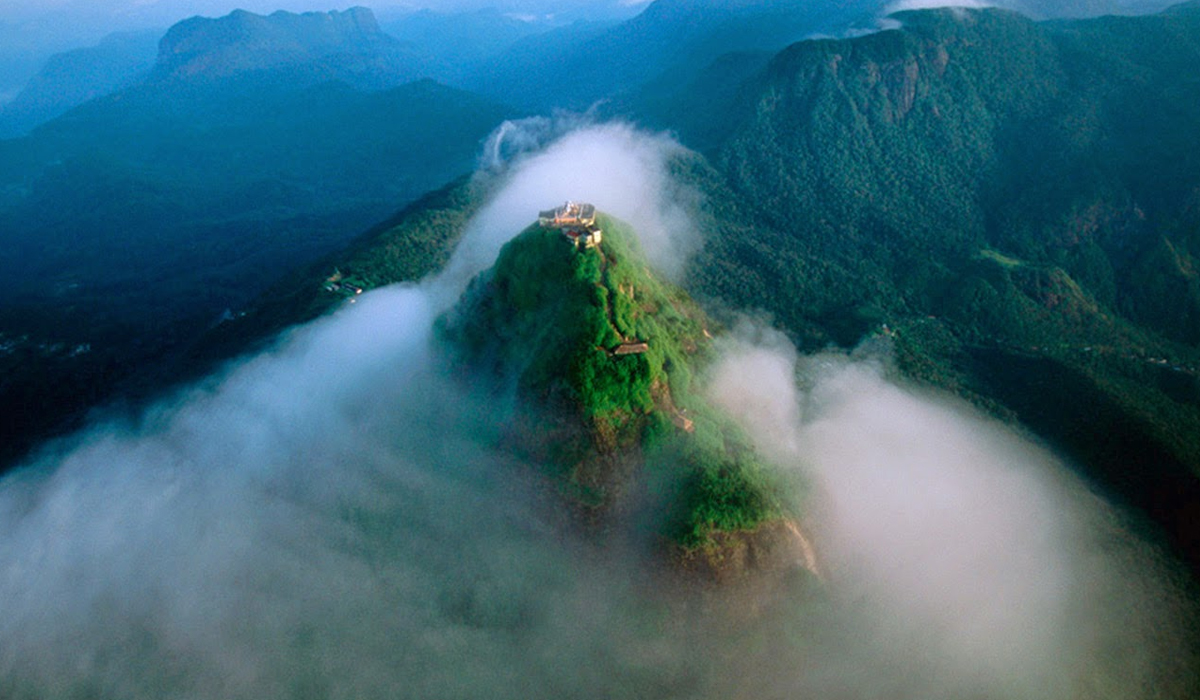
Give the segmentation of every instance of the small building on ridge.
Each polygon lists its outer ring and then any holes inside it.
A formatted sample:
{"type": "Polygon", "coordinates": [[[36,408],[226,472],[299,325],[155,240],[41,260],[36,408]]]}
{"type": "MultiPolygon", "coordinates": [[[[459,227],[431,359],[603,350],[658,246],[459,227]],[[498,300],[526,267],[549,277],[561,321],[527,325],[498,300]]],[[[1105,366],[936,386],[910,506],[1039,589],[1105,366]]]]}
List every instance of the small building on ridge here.
{"type": "Polygon", "coordinates": [[[548,228],[558,228],[569,241],[578,248],[591,248],[599,245],[602,239],[602,230],[595,225],[596,213],[595,206],[589,203],[579,203],[568,201],[556,209],[539,212],[539,225],[548,228]]]}

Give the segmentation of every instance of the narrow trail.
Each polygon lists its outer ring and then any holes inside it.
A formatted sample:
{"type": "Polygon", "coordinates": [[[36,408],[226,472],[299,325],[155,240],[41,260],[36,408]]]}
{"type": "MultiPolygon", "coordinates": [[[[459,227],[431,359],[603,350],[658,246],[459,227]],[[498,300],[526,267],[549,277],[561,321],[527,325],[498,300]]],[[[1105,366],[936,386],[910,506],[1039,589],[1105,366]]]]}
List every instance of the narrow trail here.
{"type": "Polygon", "coordinates": [[[610,283],[609,272],[609,261],[602,248],[603,243],[595,249],[601,261],[601,280],[595,284],[606,291],[605,300],[605,311],[606,317],[610,326],[617,335],[624,342],[628,339],[621,331],[616,322],[615,311],[613,307],[612,295],[619,293],[619,289],[614,291],[610,283]]]}

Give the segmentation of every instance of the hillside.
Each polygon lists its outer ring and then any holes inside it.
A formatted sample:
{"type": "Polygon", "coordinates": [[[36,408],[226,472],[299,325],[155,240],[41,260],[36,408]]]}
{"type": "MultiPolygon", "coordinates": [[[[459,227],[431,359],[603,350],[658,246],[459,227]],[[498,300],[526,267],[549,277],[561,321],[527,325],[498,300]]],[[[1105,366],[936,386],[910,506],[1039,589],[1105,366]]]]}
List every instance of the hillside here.
{"type": "Polygon", "coordinates": [[[853,345],[866,335],[883,332],[895,344],[898,367],[910,377],[962,393],[1001,414],[1015,416],[1086,465],[1098,484],[1149,511],[1193,561],[1200,561],[1196,526],[1180,514],[1200,506],[1200,337],[1196,333],[1197,200],[1200,185],[1200,12],[1184,6],[1157,16],[1036,23],[1006,11],[938,11],[898,15],[904,27],[856,39],[802,42],[778,54],[764,69],[725,93],[751,100],[729,117],[725,135],[704,137],[721,176],[709,179],[711,205],[726,212],[696,267],[698,288],[740,306],[766,308],[806,346],[853,345]]]}
{"type": "Polygon", "coordinates": [[[377,89],[396,85],[423,77],[422,59],[415,50],[383,32],[372,12],[368,8],[357,7],[344,11],[296,13],[278,11],[266,16],[238,10],[219,18],[195,17],[173,25],[161,41],[152,80],[185,80],[190,82],[219,80],[242,74],[285,71],[291,81],[312,82],[342,80],[357,87],[377,89]]]}
{"type": "Polygon", "coordinates": [[[479,143],[506,113],[503,107],[434,83],[420,82],[387,91],[366,94],[335,84],[294,91],[260,92],[257,104],[234,98],[240,89],[207,94],[192,101],[172,100],[169,109],[159,107],[164,96],[154,89],[134,90],[91,104],[45,126],[32,137],[0,144],[11,166],[24,162],[28,166],[3,175],[9,192],[22,193],[0,208],[0,223],[15,234],[0,257],[9,301],[43,299],[46,282],[78,285],[93,293],[102,292],[115,313],[141,315],[131,304],[111,304],[120,288],[136,294],[141,282],[159,282],[155,296],[142,302],[169,308],[177,302],[170,289],[207,284],[207,314],[244,302],[276,275],[338,246],[406,201],[471,169],[479,143]]]}
{"type": "Polygon", "coordinates": [[[639,15],[613,26],[578,25],[522,40],[465,82],[470,89],[525,107],[546,110],[553,108],[586,109],[598,102],[631,93],[674,90],[674,85],[728,52],[741,51],[775,51],[814,33],[839,31],[876,10],[873,3],[860,0],[842,3],[815,4],[790,0],[775,3],[762,0],[717,1],[713,0],[654,0],[639,15]]]}
{"type": "Polygon", "coordinates": [[[0,333],[15,349],[2,358],[9,372],[0,386],[0,459],[10,459],[107,396],[120,384],[142,373],[160,377],[164,358],[242,308],[287,272],[339,249],[402,205],[474,168],[480,142],[512,111],[479,96],[424,80],[374,92],[321,78],[325,68],[307,63],[222,77],[151,79],[81,105],[19,139],[0,140],[0,228],[6,236],[0,255],[0,333]],[[298,71],[315,80],[294,80],[298,71]]]}
{"type": "MultiPolygon", "coordinates": [[[[694,383],[712,357],[712,337],[720,331],[685,291],[659,279],[646,262],[628,225],[601,214],[596,222],[604,234],[599,247],[576,249],[558,229],[533,225],[504,246],[494,265],[474,279],[457,304],[438,321],[439,334],[465,384],[495,394],[489,401],[507,425],[506,447],[541,467],[564,499],[590,529],[625,529],[649,522],[672,559],[686,569],[723,580],[747,574],[751,568],[776,566],[785,551],[794,555],[798,545],[793,507],[780,501],[773,478],[736,425],[706,403],[694,383]]],[[[479,182],[463,181],[425,197],[359,240],[353,247],[288,277],[244,313],[212,330],[174,373],[195,373],[267,339],[293,323],[308,320],[356,299],[357,290],[421,279],[439,269],[486,193],[479,182]]]]}
{"type": "Polygon", "coordinates": [[[199,374],[209,370],[214,363],[226,360],[258,347],[294,325],[304,323],[336,309],[359,289],[368,290],[400,282],[415,282],[438,271],[449,259],[469,220],[482,203],[484,186],[468,178],[463,178],[420,198],[363,234],[345,248],[324,256],[311,264],[289,272],[261,294],[190,344],[178,361],[183,366],[172,366],[166,373],[199,374]],[[333,289],[330,280],[336,278],[338,286],[333,289]]]}
{"type": "Polygon", "coordinates": [[[440,334],[473,384],[488,376],[500,397],[512,395],[509,444],[536,463],[544,466],[587,522],[610,526],[639,508],[653,521],[682,562],[720,576],[738,575],[751,561],[768,559],[786,515],[766,468],[734,424],[704,402],[692,382],[711,353],[709,322],[698,306],[682,291],[659,280],[647,266],[629,227],[601,214],[595,219],[604,236],[598,245],[587,247],[569,242],[560,228],[535,224],[504,246],[494,266],[473,281],[458,304],[439,321],[440,334]]]}
{"type": "Polygon", "coordinates": [[[77,49],[53,55],[10,102],[0,107],[0,138],[21,137],[34,127],[64,113],[74,107],[133,84],[153,67],[160,31],[143,31],[109,35],[94,47],[77,49]]]}
{"type": "MultiPolygon", "coordinates": [[[[1200,13],[1180,11],[1159,16],[1037,24],[1009,12],[985,11],[968,13],[936,12],[898,15],[905,28],[852,40],[803,42],[779,54],[763,72],[742,84],[740,95],[753,95],[753,110],[745,110],[713,152],[738,197],[769,230],[796,232],[770,241],[788,253],[763,263],[789,285],[808,284],[786,261],[799,257],[827,269],[841,303],[926,309],[952,302],[937,293],[962,268],[990,248],[1031,264],[1059,268],[1108,311],[1173,340],[1194,345],[1196,308],[1188,272],[1200,175],[1200,141],[1193,126],[1200,121],[1200,82],[1190,77],[1200,62],[1200,13]],[[1134,46],[1161,45],[1162,51],[1146,56],[1134,46]],[[864,284],[857,269],[865,264],[873,271],[864,284]]],[[[802,287],[784,296],[789,299],[811,298],[821,290],[802,287]]]]}

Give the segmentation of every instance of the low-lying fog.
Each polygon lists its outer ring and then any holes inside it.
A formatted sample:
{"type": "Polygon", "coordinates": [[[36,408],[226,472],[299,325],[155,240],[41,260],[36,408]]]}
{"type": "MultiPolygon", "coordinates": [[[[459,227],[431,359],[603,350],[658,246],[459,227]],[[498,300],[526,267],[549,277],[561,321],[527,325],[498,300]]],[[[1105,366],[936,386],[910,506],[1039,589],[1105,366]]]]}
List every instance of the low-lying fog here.
{"type": "Polygon", "coordinates": [[[824,583],[800,574],[776,587],[685,587],[653,561],[650,548],[596,542],[571,525],[531,470],[496,446],[504,408],[443,377],[431,338],[431,323],[505,240],[533,220],[537,211],[571,197],[588,200],[638,226],[656,263],[680,271],[677,250],[687,250],[686,197],[667,175],[666,160],[680,148],[665,138],[610,125],[580,128],[516,160],[471,228],[447,272],[422,284],[381,289],[283,339],[278,347],[154,409],[135,423],[100,424],[0,483],[0,694],[6,697],[195,698],[340,697],[485,698],[1183,698],[1196,687],[1190,648],[1193,607],[1174,565],[1125,529],[1118,514],[1083,488],[1053,456],[1005,427],[955,402],[907,390],[887,380],[883,357],[799,356],[780,335],[749,323],[731,333],[707,379],[711,398],[741,419],[753,438],[792,483],[820,556],[824,583]],[[573,168],[580,152],[604,167],[573,168]]]}

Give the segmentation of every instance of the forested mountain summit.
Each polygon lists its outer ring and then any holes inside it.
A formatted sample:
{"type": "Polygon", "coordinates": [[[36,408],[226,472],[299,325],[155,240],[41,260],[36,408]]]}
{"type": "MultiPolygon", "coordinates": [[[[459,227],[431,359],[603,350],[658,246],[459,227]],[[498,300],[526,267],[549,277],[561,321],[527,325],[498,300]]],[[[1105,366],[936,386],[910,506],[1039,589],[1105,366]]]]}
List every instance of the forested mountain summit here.
{"type": "Polygon", "coordinates": [[[546,468],[557,487],[592,526],[627,528],[630,520],[647,519],[654,523],[676,563],[721,578],[745,576],[756,567],[773,567],[799,560],[815,570],[813,555],[774,477],[738,426],[706,401],[697,378],[714,355],[713,338],[719,331],[686,292],[659,279],[646,262],[630,225],[599,213],[580,237],[580,226],[542,219],[505,244],[493,266],[474,279],[458,303],[439,322],[440,334],[471,384],[514,395],[506,443],[546,468]]]}

